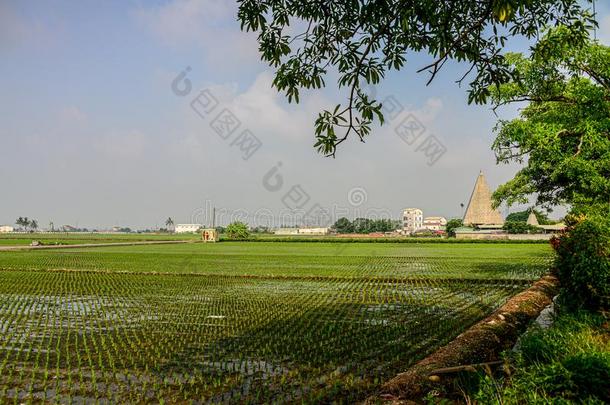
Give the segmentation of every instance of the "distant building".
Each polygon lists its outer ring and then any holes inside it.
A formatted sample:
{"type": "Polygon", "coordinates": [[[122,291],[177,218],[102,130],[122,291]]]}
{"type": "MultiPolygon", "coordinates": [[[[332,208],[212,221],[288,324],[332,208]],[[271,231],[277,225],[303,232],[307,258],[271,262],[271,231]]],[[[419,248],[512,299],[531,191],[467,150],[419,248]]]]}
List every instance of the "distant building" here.
{"type": "Polygon", "coordinates": [[[277,235],[294,235],[292,236],[299,235],[326,235],[330,233],[330,228],[326,227],[314,227],[310,228],[307,227],[303,228],[280,228],[275,230],[274,234],[277,235]]]}
{"type": "Polygon", "coordinates": [[[530,225],[538,227],[539,225],[539,223],[535,214],[533,210],[529,213],[529,215],[527,220],[527,224],[530,225]]]}
{"type": "Polygon", "coordinates": [[[540,225],[534,212],[532,210],[529,215],[527,220],[527,224],[541,229],[543,233],[548,234],[552,234],[561,232],[565,230],[566,226],[562,221],[562,223],[546,225],[540,225]]]}
{"type": "Polygon", "coordinates": [[[301,235],[326,235],[330,233],[330,228],[326,227],[313,227],[311,228],[299,228],[298,230],[298,234],[301,235]]]}
{"type": "Polygon", "coordinates": [[[423,228],[428,230],[435,231],[440,231],[445,230],[446,224],[447,226],[447,222],[446,218],[436,216],[438,217],[427,217],[423,219],[423,228]]]}
{"type": "Polygon", "coordinates": [[[423,213],[421,209],[415,208],[408,208],[403,211],[403,229],[405,233],[411,233],[423,228],[423,213]]]}
{"type": "Polygon", "coordinates": [[[482,172],[480,172],[471,195],[463,220],[464,226],[471,226],[481,228],[501,228],[504,223],[502,216],[498,210],[492,207],[491,196],[491,192],[482,172]]]}
{"type": "MultiPolygon", "coordinates": [[[[523,234],[510,234],[507,232],[500,229],[475,229],[467,227],[461,227],[454,230],[457,239],[470,239],[493,240],[549,240],[553,235],[553,231],[543,233],[523,234]]],[[[545,229],[546,225],[541,225],[540,228],[545,229]]],[[[550,225],[551,227],[555,227],[555,225],[550,225]]]]}
{"type": "Polygon", "coordinates": [[[9,233],[14,232],[14,227],[7,225],[1,225],[0,228],[0,233],[9,233]]]}
{"type": "Polygon", "coordinates": [[[175,233],[195,233],[199,231],[199,229],[203,226],[200,224],[179,224],[175,225],[175,233]]]}
{"type": "Polygon", "coordinates": [[[537,226],[545,232],[543,233],[550,234],[559,233],[565,230],[566,226],[565,223],[561,222],[562,223],[547,225],[539,225],[537,226]]]}
{"type": "Polygon", "coordinates": [[[274,234],[277,235],[298,235],[299,228],[279,228],[275,230],[274,234]]]}

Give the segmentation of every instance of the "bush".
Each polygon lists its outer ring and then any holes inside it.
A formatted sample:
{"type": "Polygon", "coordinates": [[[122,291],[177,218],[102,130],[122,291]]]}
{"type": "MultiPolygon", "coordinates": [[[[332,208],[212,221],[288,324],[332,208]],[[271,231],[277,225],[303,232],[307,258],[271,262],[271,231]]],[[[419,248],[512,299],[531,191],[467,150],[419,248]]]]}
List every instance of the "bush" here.
{"type": "Polygon", "coordinates": [[[563,365],[570,375],[574,393],[576,398],[586,398],[590,396],[596,397],[602,400],[606,403],[610,403],[610,363],[607,356],[605,356],[601,353],[579,353],[564,360],[563,365]]]}
{"type": "Polygon", "coordinates": [[[579,214],[566,217],[567,228],[562,235],[552,240],[553,246],[557,252],[556,267],[562,288],[560,296],[561,302],[569,308],[581,308],[593,310],[610,308],[610,219],[606,216],[598,214],[579,214]]]}
{"type": "Polygon", "coordinates": [[[240,240],[247,239],[250,234],[247,224],[237,221],[228,225],[226,229],[226,233],[229,239],[236,240],[240,240]]]}

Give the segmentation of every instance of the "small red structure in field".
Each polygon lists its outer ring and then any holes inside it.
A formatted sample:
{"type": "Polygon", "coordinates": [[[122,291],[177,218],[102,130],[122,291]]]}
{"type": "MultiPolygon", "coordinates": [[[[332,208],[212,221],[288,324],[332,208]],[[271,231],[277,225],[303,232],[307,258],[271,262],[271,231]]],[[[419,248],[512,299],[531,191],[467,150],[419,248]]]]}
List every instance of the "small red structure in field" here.
{"type": "Polygon", "coordinates": [[[219,240],[219,236],[217,230],[215,229],[204,229],[202,232],[202,239],[204,243],[211,242],[216,242],[219,240]]]}

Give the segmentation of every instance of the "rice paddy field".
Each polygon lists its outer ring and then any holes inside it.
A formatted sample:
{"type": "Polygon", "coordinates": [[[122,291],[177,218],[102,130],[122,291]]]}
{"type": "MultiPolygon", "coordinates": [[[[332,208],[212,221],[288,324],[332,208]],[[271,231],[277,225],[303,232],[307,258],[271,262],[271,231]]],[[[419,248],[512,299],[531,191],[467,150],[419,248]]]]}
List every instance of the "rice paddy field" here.
{"type": "Polygon", "coordinates": [[[65,245],[88,244],[117,243],[134,242],[165,241],[188,240],[200,240],[202,236],[193,234],[166,234],[143,233],[139,234],[115,233],[69,233],[56,232],[52,233],[14,233],[0,234],[0,247],[5,246],[11,246],[28,245],[33,241],[38,241],[45,245],[65,245]]]}
{"type": "Polygon", "coordinates": [[[353,402],[364,398],[382,383],[448,342],[528,286],[548,270],[552,250],[546,244],[464,244],[223,242],[215,244],[186,244],[10,251],[0,251],[0,397],[4,402],[93,403],[287,403],[353,402]]]}

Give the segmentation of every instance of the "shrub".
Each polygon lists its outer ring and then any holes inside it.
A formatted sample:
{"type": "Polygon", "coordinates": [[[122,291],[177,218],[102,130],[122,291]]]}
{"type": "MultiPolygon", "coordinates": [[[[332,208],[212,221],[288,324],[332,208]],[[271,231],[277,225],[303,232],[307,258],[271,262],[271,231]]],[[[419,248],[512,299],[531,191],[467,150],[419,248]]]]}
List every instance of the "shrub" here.
{"type": "Polygon", "coordinates": [[[237,221],[228,225],[226,229],[226,233],[229,239],[236,240],[246,239],[250,236],[248,225],[241,222],[237,221]]]}
{"type": "Polygon", "coordinates": [[[569,372],[575,396],[578,398],[586,398],[592,396],[596,397],[602,400],[606,403],[610,403],[610,390],[608,385],[610,382],[610,357],[602,353],[579,353],[564,360],[563,365],[569,372]]]}
{"type": "Polygon", "coordinates": [[[553,246],[557,252],[556,267],[562,288],[561,295],[561,302],[570,308],[582,308],[594,310],[610,308],[610,219],[606,216],[598,214],[567,215],[566,220],[567,228],[562,235],[552,240],[553,246]]]}

